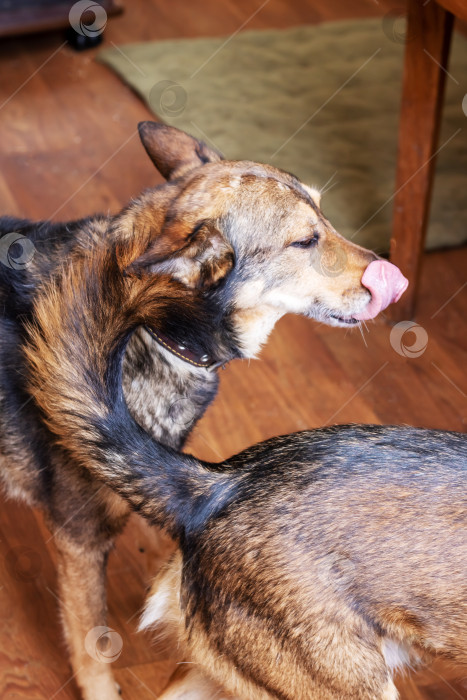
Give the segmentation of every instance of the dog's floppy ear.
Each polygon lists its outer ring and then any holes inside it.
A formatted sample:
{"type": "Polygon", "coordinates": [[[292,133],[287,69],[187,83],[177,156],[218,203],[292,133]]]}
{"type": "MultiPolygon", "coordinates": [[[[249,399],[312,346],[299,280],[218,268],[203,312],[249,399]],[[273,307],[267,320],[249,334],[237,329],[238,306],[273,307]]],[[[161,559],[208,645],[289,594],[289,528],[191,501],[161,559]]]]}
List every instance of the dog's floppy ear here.
{"type": "Polygon", "coordinates": [[[190,232],[183,231],[180,223],[168,227],[153,241],[149,245],[146,251],[138,258],[130,264],[126,270],[127,274],[145,275],[158,274],[167,274],[181,282],[188,287],[206,290],[215,286],[228,274],[234,265],[235,259],[233,249],[213,222],[209,221],[202,221],[190,232]]]}
{"type": "Polygon", "coordinates": [[[176,178],[195,168],[210,162],[218,162],[224,158],[221,154],[208,146],[203,142],[174,127],[150,121],[139,122],[138,128],[140,137],[145,149],[154,164],[159,171],[167,180],[176,178]]]}

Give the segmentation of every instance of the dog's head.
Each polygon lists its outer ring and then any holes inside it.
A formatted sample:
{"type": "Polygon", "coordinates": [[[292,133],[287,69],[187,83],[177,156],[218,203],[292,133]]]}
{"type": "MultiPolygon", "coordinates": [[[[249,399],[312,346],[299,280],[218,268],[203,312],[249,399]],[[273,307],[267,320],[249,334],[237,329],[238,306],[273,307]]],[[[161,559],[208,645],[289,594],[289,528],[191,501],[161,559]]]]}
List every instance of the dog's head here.
{"type": "MultiPolygon", "coordinates": [[[[359,319],[373,317],[383,306],[380,293],[383,283],[373,271],[371,284],[365,282],[364,273],[377,256],[345,239],[336,232],[320,210],[320,192],[303,184],[292,175],[271,166],[246,161],[228,162],[212,148],[175,128],[151,122],[140,123],[140,136],[150,158],[167,181],[167,185],[148,192],[127,210],[125,228],[133,233],[138,241],[124,261],[126,272],[141,275],[166,274],[181,282],[188,289],[198,291],[201,297],[217,298],[228,313],[244,356],[254,356],[277,320],[287,312],[304,314],[331,325],[342,326],[357,324],[359,319]]],[[[385,305],[401,293],[402,275],[390,271],[396,278],[390,282],[385,305]]],[[[387,286],[388,268],[377,274],[387,286]]],[[[383,261],[382,265],[397,269],[383,261]]]]}

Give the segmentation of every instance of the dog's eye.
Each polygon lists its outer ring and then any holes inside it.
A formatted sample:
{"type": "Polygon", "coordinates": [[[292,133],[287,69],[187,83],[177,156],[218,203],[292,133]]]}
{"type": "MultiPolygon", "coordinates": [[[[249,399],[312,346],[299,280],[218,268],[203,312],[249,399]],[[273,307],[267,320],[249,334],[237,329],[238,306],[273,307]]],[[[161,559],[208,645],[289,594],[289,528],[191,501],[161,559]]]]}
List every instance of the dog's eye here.
{"type": "Polygon", "coordinates": [[[314,233],[310,238],[310,236],[291,243],[290,245],[295,247],[304,248],[309,248],[315,246],[318,242],[320,237],[318,233],[314,233]]]}

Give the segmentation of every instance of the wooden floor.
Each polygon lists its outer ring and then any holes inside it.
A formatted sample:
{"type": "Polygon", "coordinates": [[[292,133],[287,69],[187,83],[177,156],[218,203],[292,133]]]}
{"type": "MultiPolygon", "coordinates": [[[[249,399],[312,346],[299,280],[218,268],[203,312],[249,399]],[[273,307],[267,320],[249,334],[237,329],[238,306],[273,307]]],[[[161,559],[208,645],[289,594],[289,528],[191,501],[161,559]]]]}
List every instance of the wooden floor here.
{"type": "MultiPolygon", "coordinates": [[[[425,260],[417,321],[426,332],[428,341],[425,351],[416,358],[403,355],[416,338],[413,334],[391,340],[391,328],[381,319],[370,325],[363,338],[357,330],[330,329],[301,318],[287,317],[279,323],[260,361],[232,363],[222,375],[220,395],[196,430],[189,448],[209,460],[224,457],[256,441],[276,434],[338,422],[399,423],[463,431],[466,427],[467,349],[465,306],[467,299],[467,249],[428,254],[425,260]]],[[[115,211],[142,188],[161,181],[143,154],[135,134],[136,122],[151,117],[141,101],[104,67],[94,62],[94,51],[78,54],[61,44],[60,34],[6,41],[0,47],[0,212],[36,218],[74,218],[99,210],[115,211]]],[[[0,515],[0,699],[69,700],[78,696],[61,639],[57,612],[54,544],[38,513],[2,499],[0,515]]],[[[272,28],[343,18],[385,15],[395,5],[390,1],[354,0],[351,4],[335,0],[258,0],[131,0],[123,17],[109,21],[105,44],[188,36],[230,34],[241,28],[272,28]]],[[[123,650],[114,667],[125,698],[143,700],[157,697],[171,670],[167,661],[151,647],[149,637],[134,632],[147,581],[144,532],[135,516],[111,556],[109,571],[110,625],[123,637],[123,650]]],[[[398,683],[403,700],[454,700],[467,697],[466,670],[438,663],[398,683]]]]}

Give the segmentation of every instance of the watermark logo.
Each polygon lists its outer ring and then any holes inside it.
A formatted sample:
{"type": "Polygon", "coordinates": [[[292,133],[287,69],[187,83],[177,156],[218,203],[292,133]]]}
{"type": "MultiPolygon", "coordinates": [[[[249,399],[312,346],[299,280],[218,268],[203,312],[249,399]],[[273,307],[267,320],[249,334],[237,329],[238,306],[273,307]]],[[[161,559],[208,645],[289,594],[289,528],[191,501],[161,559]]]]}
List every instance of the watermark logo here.
{"type": "Polygon", "coordinates": [[[416,358],[421,356],[426,350],[428,342],[428,334],[424,328],[418,324],[412,321],[402,321],[393,327],[390,334],[390,342],[393,349],[401,356],[409,358],[416,358]]]}
{"type": "Polygon", "coordinates": [[[42,560],[38,552],[26,546],[19,546],[9,550],[5,557],[6,567],[11,577],[17,581],[24,582],[30,582],[36,579],[42,571],[42,560]]]}
{"type": "Polygon", "coordinates": [[[10,232],[0,238],[0,262],[8,268],[18,270],[27,267],[31,262],[34,256],[36,250],[34,244],[25,236],[18,232],[10,232]]]}
{"type": "Polygon", "coordinates": [[[315,258],[312,264],[314,269],[321,275],[327,277],[337,277],[347,268],[347,254],[344,248],[340,244],[327,243],[322,248],[318,249],[318,254],[315,258]]]}
{"type": "Polygon", "coordinates": [[[407,13],[405,7],[395,7],[388,12],[384,17],[382,21],[382,26],[383,32],[390,41],[397,44],[405,44],[414,39],[413,29],[409,33],[406,19],[407,13]]]}
{"type": "Polygon", "coordinates": [[[199,409],[188,397],[180,396],[173,396],[170,402],[168,412],[168,416],[175,426],[183,428],[187,428],[191,427],[196,418],[199,409]]]}
{"type": "Polygon", "coordinates": [[[149,104],[152,110],[158,114],[170,118],[179,116],[184,110],[186,106],[188,97],[185,89],[179,84],[170,80],[162,80],[155,84],[151,89],[149,96],[149,104]]]}
{"type": "Polygon", "coordinates": [[[325,585],[336,589],[348,587],[352,582],[356,573],[356,568],[354,562],[345,553],[331,552],[321,557],[316,564],[316,571],[319,579],[325,585]]]}
{"type": "Polygon", "coordinates": [[[103,626],[98,626],[91,629],[87,634],[85,638],[85,649],[89,656],[99,663],[103,663],[110,664],[117,660],[121,654],[123,646],[123,640],[119,633],[109,627],[103,626]]]}
{"type": "Polygon", "coordinates": [[[87,37],[96,37],[102,34],[105,29],[107,21],[107,14],[103,6],[92,0],[80,0],[71,7],[69,14],[69,21],[71,26],[77,34],[87,37]]]}

